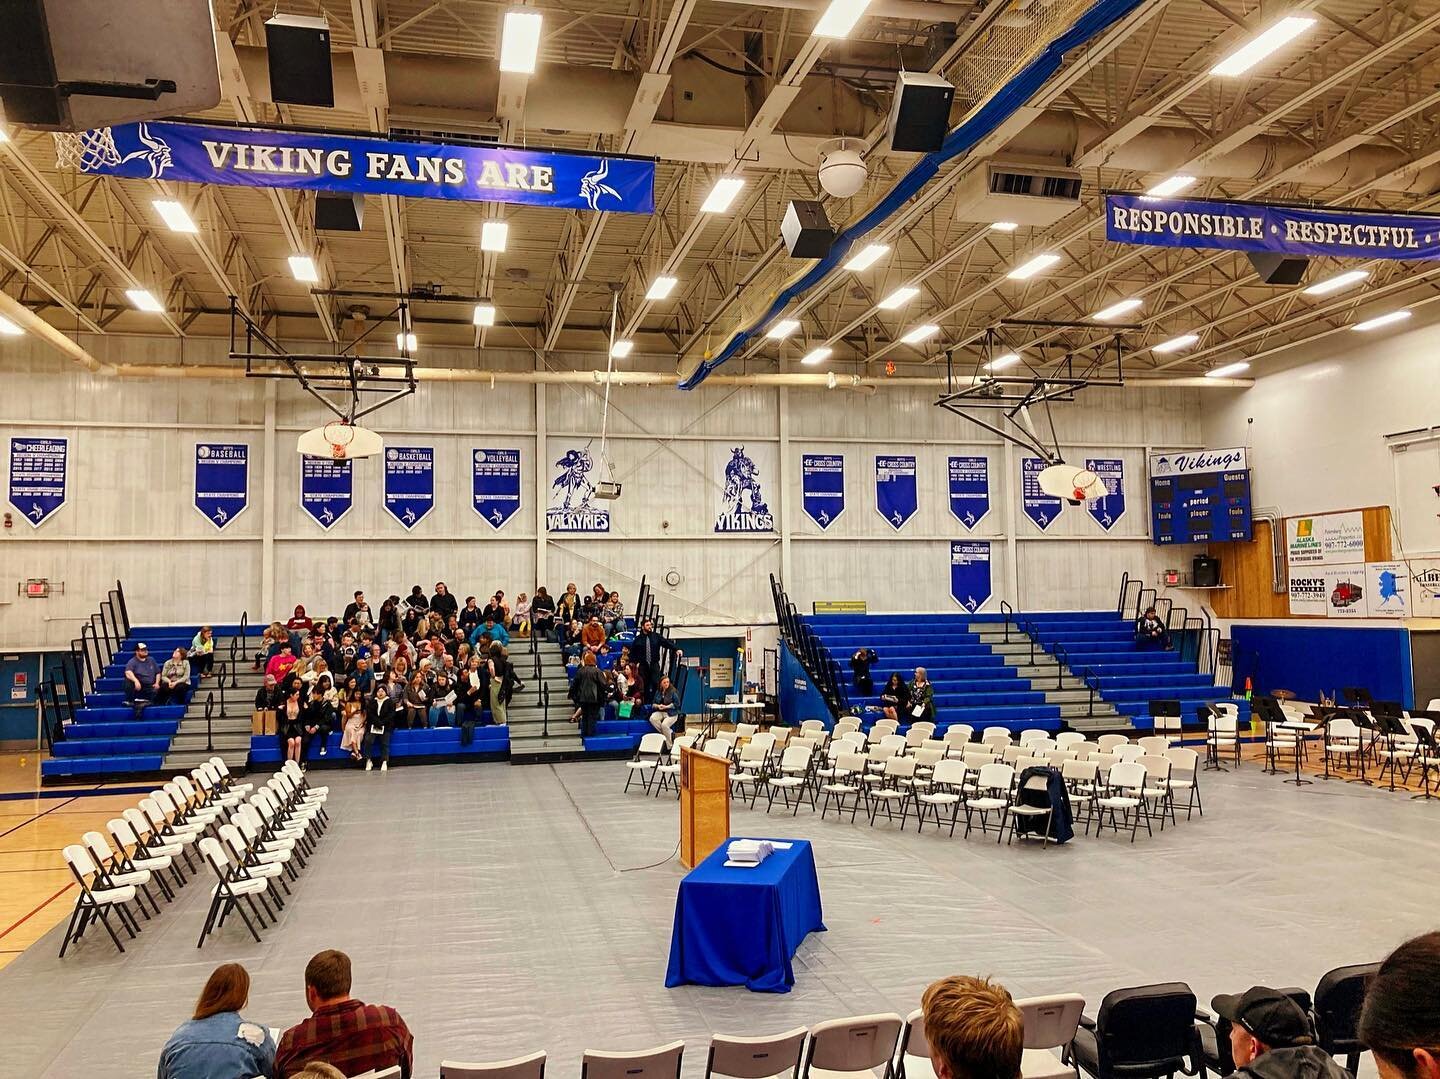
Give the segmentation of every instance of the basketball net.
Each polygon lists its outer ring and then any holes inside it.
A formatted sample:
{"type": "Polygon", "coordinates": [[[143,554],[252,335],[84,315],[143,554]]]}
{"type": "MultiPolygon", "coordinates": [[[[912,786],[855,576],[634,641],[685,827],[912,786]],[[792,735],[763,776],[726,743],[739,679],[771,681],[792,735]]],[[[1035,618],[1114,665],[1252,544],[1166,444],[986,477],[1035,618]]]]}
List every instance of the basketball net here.
{"type": "Polygon", "coordinates": [[[324,436],[326,441],[330,446],[332,460],[345,460],[348,456],[348,447],[353,442],[354,436],[353,426],[343,421],[332,421],[324,427],[324,436]]]}
{"type": "Polygon", "coordinates": [[[121,157],[115,145],[113,136],[109,127],[80,132],[53,132],[58,168],[78,169],[82,172],[89,172],[98,168],[120,164],[121,157]]]}

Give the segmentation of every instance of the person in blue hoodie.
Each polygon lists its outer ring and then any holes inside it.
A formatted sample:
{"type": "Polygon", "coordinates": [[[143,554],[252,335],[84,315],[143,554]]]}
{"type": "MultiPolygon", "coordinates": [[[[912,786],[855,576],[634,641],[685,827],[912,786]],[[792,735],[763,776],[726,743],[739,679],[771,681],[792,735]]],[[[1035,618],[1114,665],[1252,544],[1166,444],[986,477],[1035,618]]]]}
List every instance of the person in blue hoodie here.
{"type": "Polygon", "coordinates": [[[239,1014],[248,1002],[250,978],[246,969],[238,963],[225,963],[212,972],[197,1002],[193,1018],[180,1026],[163,1048],[157,1071],[157,1079],[248,1079],[255,1076],[273,1077],[276,1046],[266,1027],[246,1020],[239,1014]]]}

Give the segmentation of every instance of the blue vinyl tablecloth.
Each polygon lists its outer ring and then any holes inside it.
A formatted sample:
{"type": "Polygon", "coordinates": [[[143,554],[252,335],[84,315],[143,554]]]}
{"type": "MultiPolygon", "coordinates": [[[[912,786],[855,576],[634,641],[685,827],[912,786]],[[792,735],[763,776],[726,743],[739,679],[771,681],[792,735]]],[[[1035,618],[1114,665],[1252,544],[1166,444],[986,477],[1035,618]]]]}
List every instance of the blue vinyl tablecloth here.
{"type": "Polygon", "coordinates": [[[722,845],[681,881],[677,895],[666,987],[693,984],[712,986],[744,985],[753,991],[788,992],[795,979],[790,961],[807,933],[824,930],[820,894],[811,844],[803,840],[776,840],[793,844],[789,849],[778,850],[756,868],[725,867],[727,845],[722,845]]]}

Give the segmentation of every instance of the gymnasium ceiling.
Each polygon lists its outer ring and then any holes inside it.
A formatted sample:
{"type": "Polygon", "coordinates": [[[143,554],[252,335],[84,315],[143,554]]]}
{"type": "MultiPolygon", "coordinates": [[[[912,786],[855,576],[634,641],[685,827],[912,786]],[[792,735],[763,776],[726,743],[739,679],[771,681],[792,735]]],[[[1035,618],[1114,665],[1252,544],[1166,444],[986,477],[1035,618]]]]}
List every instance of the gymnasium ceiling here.
{"type": "MultiPolygon", "coordinates": [[[[64,331],[224,336],[231,293],[278,337],[340,341],[356,333],[351,306],[387,311],[384,300],[315,294],[289,276],[286,257],[301,249],[317,255],[325,290],[391,292],[437,283],[450,293],[494,298],[499,325],[477,330],[463,304],[416,304],[420,362],[431,343],[589,354],[603,367],[613,286],[618,289],[621,331],[645,366],[665,370],[681,356],[718,345],[801,267],[779,244],[779,222],[789,199],[819,197],[815,168],[821,142],[843,134],[867,143],[868,183],[851,199],[824,198],[833,225],[856,220],[917,158],[886,152],[883,131],[897,69],[937,70],[959,86],[954,123],[1083,6],[1072,0],[876,0],[846,40],[822,41],[809,33],[828,0],[537,0],[545,30],[538,73],[501,83],[495,62],[503,4],[472,0],[284,0],[280,11],[327,16],[336,52],[383,60],[388,77],[377,91],[342,85],[334,111],[267,103],[262,26],[275,0],[216,0],[225,100],[207,116],[226,120],[486,138],[533,145],[657,155],[656,215],[582,214],[502,205],[370,198],[363,233],[314,233],[308,197],[250,189],[167,186],[201,225],[193,237],[168,231],[152,209],[155,182],[91,177],[57,169],[50,135],[16,130],[0,146],[0,287],[64,331]],[[738,158],[747,183],[728,214],[697,213],[715,178],[738,158]],[[480,223],[491,216],[509,222],[509,248],[500,255],[479,252],[480,223]],[[163,315],[133,311],[124,292],[139,285],[164,298],[163,315]],[[646,302],[649,281],[669,268],[679,283],[666,301],[646,302]]],[[[799,332],[746,347],[726,371],[770,371],[822,345],[834,351],[823,369],[881,375],[891,361],[902,376],[945,359],[976,363],[986,332],[1005,318],[1074,321],[1123,298],[1143,299],[1121,344],[1127,375],[1192,374],[1246,358],[1260,374],[1268,356],[1329,338],[1347,348],[1351,323],[1407,305],[1420,319],[1437,310],[1440,264],[1311,262],[1306,284],[1358,266],[1371,272],[1364,284],[1323,298],[1259,283],[1244,255],[1216,251],[1124,247],[1105,243],[1100,205],[1105,190],[1143,191],[1176,172],[1199,178],[1185,194],[1408,210],[1440,205],[1440,0],[1300,0],[1286,5],[1235,0],[1146,0],[1128,17],[1074,56],[994,138],[950,164],[884,227],[889,253],[863,274],[836,269],[798,308],[799,332]],[[1084,182],[1080,205],[1051,225],[1000,232],[955,216],[956,186],[995,151],[1079,168],[1084,182]],[[1309,32],[1237,79],[1210,75],[1215,63],[1285,14],[1316,16],[1309,32]],[[1053,271],[1020,282],[1006,272],[1040,251],[1063,256],[1053,271]],[[901,310],[878,310],[876,301],[906,283],[921,293],[901,310]],[[1200,335],[1191,349],[1160,355],[1149,347],[1188,332],[1200,335]],[[941,329],[918,347],[896,339],[926,321],[941,329]]],[[[996,342],[1038,369],[1113,333],[1008,327],[996,342]]]]}

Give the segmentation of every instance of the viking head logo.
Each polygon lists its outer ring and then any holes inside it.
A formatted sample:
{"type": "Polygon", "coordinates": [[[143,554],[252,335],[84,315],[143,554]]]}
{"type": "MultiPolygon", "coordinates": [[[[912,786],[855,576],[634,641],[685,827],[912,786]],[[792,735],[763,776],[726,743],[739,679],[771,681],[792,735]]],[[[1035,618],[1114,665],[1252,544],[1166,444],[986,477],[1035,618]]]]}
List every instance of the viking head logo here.
{"type": "Polygon", "coordinates": [[[151,135],[146,124],[140,123],[137,128],[138,140],[147,148],[129,153],[120,161],[122,165],[132,160],[138,159],[148,164],[151,179],[160,178],[166,170],[172,166],[173,160],[171,148],[163,139],[151,135]]]}
{"type": "Polygon", "coordinates": [[[580,183],[580,194],[586,201],[591,210],[599,210],[598,201],[603,196],[608,196],[622,202],[620,194],[612,187],[603,182],[608,174],[608,159],[602,159],[599,168],[582,176],[580,183]]]}

